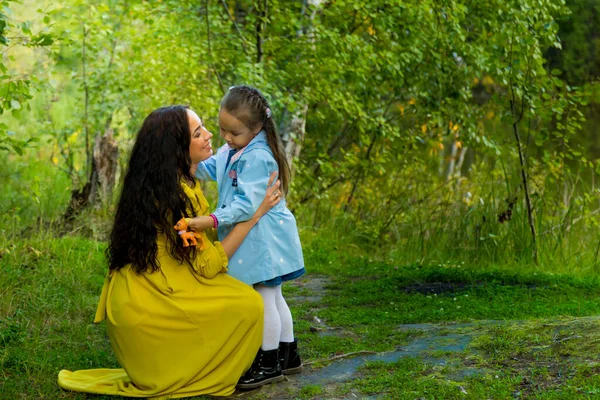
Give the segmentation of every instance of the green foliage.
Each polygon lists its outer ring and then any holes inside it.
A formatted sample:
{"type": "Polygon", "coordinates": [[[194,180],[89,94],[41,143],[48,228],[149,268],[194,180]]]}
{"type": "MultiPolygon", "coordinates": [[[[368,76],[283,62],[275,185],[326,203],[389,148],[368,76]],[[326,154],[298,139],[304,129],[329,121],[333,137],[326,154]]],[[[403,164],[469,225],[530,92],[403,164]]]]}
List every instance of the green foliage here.
{"type": "MultiPolygon", "coordinates": [[[[25,156],[46,160],[68,176],[75,190],[88,180],[93,139],[112,129],[121,149],[121,168],[125,165],[134,134],[148,111],[165,104],[187,103],[197,110],[216,135],[218,100],[229,85],[246,82],[260,87],[270,100],[276,121],[285,129],[306,105],[306,133],[298,159],[294,159],[295,174],[288,203],[303,225],[323,230],[359,248],[365,244],[410,262],[442,262],[465,259],[493,263],[519,263],[538,250],[541,266],[552,270],[554,263],[598,269],[597,230],[598,191],[595,186],[598,164],[593,135],[585,136],[591,125],[587,119],[599,92],[591,85],[575,88],[545,56],[571,38],[560,39],[561,26],[573,16],[562,1],[489,2],[433,1],[385,2],[270,2],[266,8],[252,1],[183,3],[168,0],[160,2],[85,2],[68,0],[52,14],[53,31],[64,33],[57,52],[29,68],[41,79],[35,85],[39,92],[17,116],[3,118],[5,124],[15,128],[15,137],[24,138],[35,131],[44,148],[25,156]],[[528,179],[532,210],[527,209],[519,156],[528,179]],[[515,147],[513,123],[522,134],[522,149],[515,147]],[[537,243],[530,237],[529,214],[539,235],[537,243]],[[325,226],[333,221],[337,230],[325,226]]],[[[222,143],[215,134],[214,145],[222,143]]]]}
{"type": "Polygon", "coordinates": [[[0,163],[5,165],[3,172],[0,176],[0,232],[8,237],[14,238],[29,230],[44,230],[48,228],[47,223],[56,220],[56,211],[62,207],[68,199],[70,182],[63,176],[57,174],[55,167],[43,159],[26,160],[22,157],[11,157],[5,154],[0,154],[0,163]]]}
{"type": "MultiPolygon", "coordinates": [[[[92,327],[90,320],[105,270],[102,244],[84,237],[104,238],[112,210],[85,216],[74,230],[83,237],[53,238],[42,233],[67,204],[70,191],[81,187],[89,177],[91,151],[95,138],[112,129],[121,149],[121,168],[125,165],[132,140],[143,118],[154,108],[173,103],[189,104],[200,113],[219,145],[216,119],[219,99],[231,84],[247,83],[259,87],[266,95],[282,130],[306,107],[304,137],[288,202],[298,218],[308,271],[329,280],[319,303],[291,301],[305,359],[322,366],[330,356],[357,351],[390,351],[420,334],[398,330],[398,324],[483,319],[532,319],[597,315],[598,272],[600,268],[598,157],[594,120],[599,101],[595,55],[597,6],[588,0],[458,1],[267,1],[142,2],[64,0],[58,3],[28,0],[23,3],[0,1],[0,46],[7,56],[0,63],[0,149],[0,190],[1,230],[0,362],[3,380],[0,397],[83,398],[77,394],[60,392],[54,383],[58,369],[117,366],[102,328],[92,327]],[[524,157],[538,241],[531,240],[519,155],[524,157]],[[319,334],[315,316],[344,333],[340,335],[319,334]],[[522,154],[515,145],[513,124],[522,134],[522,154]],[[530,254],[539,251],[539,266],[532,266],[530,254]]],[[[453,398],[516,397],[520,393],[546,398],[568,398],[597,394],[596,368],[579,366],[560,382],[563,392],[552,392],[552,363],[563,371],[569,355],[578,351],[569,344],[555,351],[554,333],[539,326],[529,335],[518,329],[490,329],[473,344],[485,359],[474,356],[465,361],[496,372],[454,383],[452,366],[440,368],[418,359],[404,359],[393,365],[369,365],[348,389],[366,395],[453,398]]],[[[301,398],[326,396],[329,389],[312,384],[289,393],[301,398]]],[[[312,293],[306,288],[286,288],[286,293],[300,297],[312,293]]],[[[572,342],[592,355],[595,343],[572,342]]],[[[214,205],[214,184],[207,188],[214,205]]]]}
{"type": "MultiPolygon", "coordinates": [[[[3,54],[16,47],[27,48],[31,49],[50,46],[54,43],[55,37],[46,30],[46,26],[39,28],[35,27],[32,21],[19,22],[12,17],[11,4],[15,1],[0,1],[0,48],[3,54]]],[[[8,52],[8,63],[4,57],[0,62],[0,92],[2,96],[0,100],[0,115],[9,112],[14,116],[19,116],[23,108],[27,106],[27,102],[32,98],[31,85],[35,78],[14,70],[8,65],[16,61],[15,56],[10,52],[8,52]]],[[[0,150],[16,153],[23,156],[24,148],[37,138],[18,139],[5,123],[0,122],[0,150]]],[[[43,18],[43,24],[48,25],[50,21],[49,14],[45,11],[38,9],[38,18],[43,18]]]]}
{"type": "Polygon", "coordinates": [[[568,0],[566,3],[570,10],[570,14],[558,20],[559,35],[561,39],[561,49],[548,49],[548,63],[552,69],[557,69],[564,73],[563,79],[570,85],[583,86],[600,78],[600,60],[598,56],[600,48],[600,38],[595,28],[600,22],[600,5],[594,0],[568,0]]]}

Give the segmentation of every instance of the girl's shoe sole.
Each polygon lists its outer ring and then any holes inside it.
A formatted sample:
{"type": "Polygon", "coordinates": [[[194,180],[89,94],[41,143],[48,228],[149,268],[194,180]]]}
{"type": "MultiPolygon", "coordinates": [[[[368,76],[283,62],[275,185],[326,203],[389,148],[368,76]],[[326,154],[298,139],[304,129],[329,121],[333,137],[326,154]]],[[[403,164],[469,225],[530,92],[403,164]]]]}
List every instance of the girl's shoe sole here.
{"type": "Polygon", "coordinates": [[[260,382],[249,384],[239,384],[235,387],[238,389],[244,390],[257,388],[266,384],[272,383],[276,383],[284,380],[284,376],[280,375],[275,377],[264,380],[260,382]]]}
{"type": "Polygon", "coordinates": [[[284,375],[289,375],[298,374],[302,372],[303,370],[303,365],[298,366],[300,367],[290,368],[282,371],[284,375]]]}

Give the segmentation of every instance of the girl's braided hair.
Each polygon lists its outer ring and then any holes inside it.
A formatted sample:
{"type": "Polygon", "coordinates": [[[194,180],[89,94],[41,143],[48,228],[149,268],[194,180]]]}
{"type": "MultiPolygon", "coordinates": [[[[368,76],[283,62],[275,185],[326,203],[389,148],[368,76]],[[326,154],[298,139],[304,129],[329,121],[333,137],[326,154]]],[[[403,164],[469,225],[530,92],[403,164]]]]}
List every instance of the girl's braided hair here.
{"type": "Polygon", "coordinates": [[[250,129],[257,132],[261,127],[266,132],[267,142],[278,165],[278,178],[281,182],[281,188],[286,195],[289,187],[290,173],[290,169],[281,140],[277,132],[275,124],[271,115],[271,111],[267,100],[259,90],[253,87],[245,85],[240,85],[231,87],[222,100],[220,105],[222,109],[235,117],[242,122],[250,129]]]}

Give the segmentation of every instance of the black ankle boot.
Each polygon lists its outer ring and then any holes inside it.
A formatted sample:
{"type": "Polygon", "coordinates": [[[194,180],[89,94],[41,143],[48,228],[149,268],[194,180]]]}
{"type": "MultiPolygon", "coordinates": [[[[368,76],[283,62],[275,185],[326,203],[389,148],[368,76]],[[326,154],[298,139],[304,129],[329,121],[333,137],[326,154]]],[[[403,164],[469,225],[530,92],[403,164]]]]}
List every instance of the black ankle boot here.
{"type": "Polygon", "coordinates": [[[297,343],[297,339],[293,342],[279,342],[279,361],[281,366],[282,372],[285,375],[297,374],[302,372],[303,368],[301,360],[298,352],[297,343]]]}
{"type": "Polygon", "coordinates": [[[239,389],[253,389],[268,383],[273,383],[281,381],[284,379],[278,357],[278,349],[267,351],[260,349],[251,367],[240,379],[236,387],[239,389]]]}

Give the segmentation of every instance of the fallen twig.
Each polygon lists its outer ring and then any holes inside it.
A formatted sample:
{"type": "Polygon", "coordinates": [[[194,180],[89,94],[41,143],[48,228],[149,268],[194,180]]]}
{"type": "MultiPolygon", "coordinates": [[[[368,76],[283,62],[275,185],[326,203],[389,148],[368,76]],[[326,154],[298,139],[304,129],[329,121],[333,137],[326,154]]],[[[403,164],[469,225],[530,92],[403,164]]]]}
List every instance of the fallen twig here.
{"type": "Polygon", "coordinates": [[[364,350],[362,351],[352,352],[350,353],[333,356],[333,357],[326,359],[317,360],[309,362],[303,363],[305,365],[310,365],[315,363],[319,363],[331,361],[355,355],[362,354],[377,354],[377,352],[364,350]]]}
{"type": "Polygon", "coordinates": [[[570,340],[580,338],[582,338],[582,336],[578,335],[574,335],[572,336],[556,340],[554,340],[552,344],[547,345],[539,346],[534,347],[534,349],[543,349],[548,348],[558,343],[559,343],[570,340]]]}
{"type": "Polygon", "coordinates": [[[582,338],[582,336],[578,335],[574,335],[572,336],[567,337],[557,340],[555,340],[554,343],[558,343],[569,340],[580,338],[582,338]]]}

